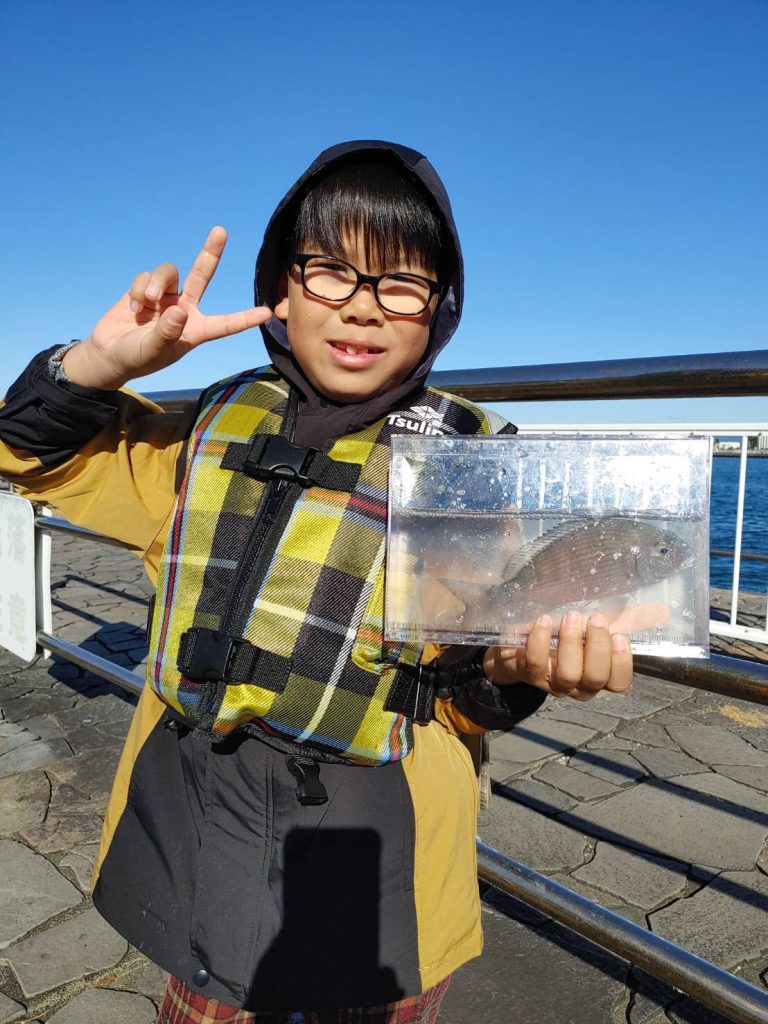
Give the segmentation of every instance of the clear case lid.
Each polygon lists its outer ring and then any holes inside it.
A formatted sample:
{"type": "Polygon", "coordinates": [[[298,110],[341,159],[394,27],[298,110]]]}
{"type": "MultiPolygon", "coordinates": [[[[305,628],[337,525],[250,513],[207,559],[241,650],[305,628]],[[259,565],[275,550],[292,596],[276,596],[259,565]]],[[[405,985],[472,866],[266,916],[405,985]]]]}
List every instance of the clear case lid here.
{"type": "Polygon", "coordinates": [[[522,644],[534,619],[545,611],[557,619],[569,609],[605,613],[613,629],[628,633],[634,650],[667,655],[707,656],[708,650],[708,524],[711,439],[703,436],[532,434],[496,437],[395,437],[392,442],[385,631],[389,640],[522,644]]]}

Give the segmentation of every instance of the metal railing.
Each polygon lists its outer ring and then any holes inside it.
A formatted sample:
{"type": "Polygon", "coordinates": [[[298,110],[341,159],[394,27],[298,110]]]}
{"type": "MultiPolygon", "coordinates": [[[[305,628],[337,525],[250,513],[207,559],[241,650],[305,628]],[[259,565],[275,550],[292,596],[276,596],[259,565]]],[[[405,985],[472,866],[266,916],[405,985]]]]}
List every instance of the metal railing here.
{"type": "MultiPolygon", "coordinates": [[[[541,400],[596,398],[768,394],[768,351],[572,364],[557,366],[506,368],[434,373],[429,382],[478,401],[541,400]]],[[[518,863],[478,841],[478,876],[704,1004],[740,1024],[768,1024],[768,993],[552,881],[544,875],[518,863]]],[[[768,704],[768,666],[715,655],[707,661],[682,659],[636,658],[636,668],[645,674],[760,704],[768,704]]],[[[142,690],[143,680],[136,674],[69,643],[47,631],[38,632],[39,645],[137,694],[142,690]]],[[[49,533],[63,532],[110,543],[117,543],[53,517],[39,517],[36,528],[49,533]]],[[[197,391],[148,396],[169,408],[179,408],[197,399],[197,391]]]]}

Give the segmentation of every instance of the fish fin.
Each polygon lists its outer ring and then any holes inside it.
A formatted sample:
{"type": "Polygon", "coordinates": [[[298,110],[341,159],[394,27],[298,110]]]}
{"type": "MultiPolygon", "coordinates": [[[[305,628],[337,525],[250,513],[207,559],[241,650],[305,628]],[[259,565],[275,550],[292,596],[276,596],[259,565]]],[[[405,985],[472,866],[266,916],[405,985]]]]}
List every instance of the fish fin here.
{"type": "Polygon", "coordinates": [[[486,594],[490,588],[488,585],[475,583],[467,581],[451,579],[440,579],[439,582],[445,587],[467,607],[472,607],[486,594]]]}
{"type": "Polygon", "coordinates": [[[529,564],[539,553],[549,547],[552,543],[577,531],[587,524],[591,524],[593,520],[585,519],[569,519],[560,522],[546,531],[540,536],[526,543],[512,553],[503,570],[503,578],[507,581],[515,579],[525,566],[529,564]]]}

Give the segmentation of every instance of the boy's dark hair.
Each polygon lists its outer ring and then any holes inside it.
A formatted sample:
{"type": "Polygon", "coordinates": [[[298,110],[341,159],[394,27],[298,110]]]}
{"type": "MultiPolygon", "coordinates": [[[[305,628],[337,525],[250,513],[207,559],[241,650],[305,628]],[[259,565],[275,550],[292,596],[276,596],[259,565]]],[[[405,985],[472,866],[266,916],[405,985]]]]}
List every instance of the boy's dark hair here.
{"type": "Polygon", "coordinates": [[[419,265],[436,274],[442,283],[449,278],[451,267],[446,262],[453,250],[447,239],[443,218],[420,183],[392,161],[376,156],[343,163],[333,168],[298,199],[294,229],[285,241],[283,256],[286,267],[296,252],[311,250],[345,259],[345,238],[359,234],[362,240],[366,260],[370,269],[395,267],[400,260],[419,265]]]}

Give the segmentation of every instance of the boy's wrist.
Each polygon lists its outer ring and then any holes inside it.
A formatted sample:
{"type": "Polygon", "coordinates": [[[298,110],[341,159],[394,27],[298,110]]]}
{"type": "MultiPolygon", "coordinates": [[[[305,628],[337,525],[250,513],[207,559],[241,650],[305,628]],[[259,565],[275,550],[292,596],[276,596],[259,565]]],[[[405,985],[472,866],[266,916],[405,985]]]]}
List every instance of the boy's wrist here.
{"type": "Polygon", "coordinates": [[[108,391],[119,390],[126,383],[128,378],[118,372],[94,347],[92,342],[90,338],[68,347],[67,351],[62,353],[61,364],[62,377],[72,383],[84,387],[108,391]]]}

